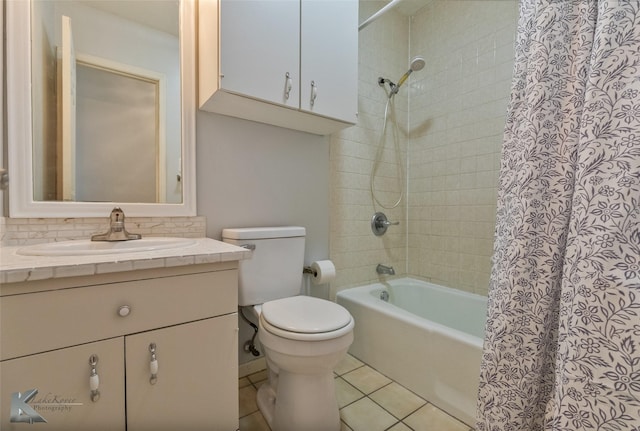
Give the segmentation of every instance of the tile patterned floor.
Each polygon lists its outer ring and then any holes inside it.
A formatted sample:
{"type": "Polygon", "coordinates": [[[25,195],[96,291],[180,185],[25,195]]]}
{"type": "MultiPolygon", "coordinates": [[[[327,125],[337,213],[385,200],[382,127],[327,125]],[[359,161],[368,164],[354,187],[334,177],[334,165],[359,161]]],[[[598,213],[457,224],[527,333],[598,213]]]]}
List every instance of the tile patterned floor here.
{"type": "MultiPolygon", "coordinates": [[[[336,393],[340,410],[343,431],[472,431],[468,426],[445,413],[416,395],[352,356],[348,355],[335,370],[336,393]]],[[[268,379],[265,370],[239,379],[240,405],[240,431],[270,431],[255,402],[257,388],[268,379]]]]}

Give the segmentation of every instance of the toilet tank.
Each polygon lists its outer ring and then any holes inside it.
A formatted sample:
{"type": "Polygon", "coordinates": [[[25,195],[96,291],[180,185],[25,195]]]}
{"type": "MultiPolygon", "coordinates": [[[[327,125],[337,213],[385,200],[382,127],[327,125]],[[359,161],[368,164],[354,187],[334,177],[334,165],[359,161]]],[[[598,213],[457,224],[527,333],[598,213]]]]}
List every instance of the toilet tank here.
{"type": "Polygon", "coordinates": [[[284,227],[239,228],[223,229],[222,238],[224,242],[242,246],[246,245],[255,246],[250,259],[240,260],[239,265],[239,280],[238,301],[240,306],[260,304],[271,300],[300,295],[304,261],[305,239],[305,227],[289,226],[284,227]]]}

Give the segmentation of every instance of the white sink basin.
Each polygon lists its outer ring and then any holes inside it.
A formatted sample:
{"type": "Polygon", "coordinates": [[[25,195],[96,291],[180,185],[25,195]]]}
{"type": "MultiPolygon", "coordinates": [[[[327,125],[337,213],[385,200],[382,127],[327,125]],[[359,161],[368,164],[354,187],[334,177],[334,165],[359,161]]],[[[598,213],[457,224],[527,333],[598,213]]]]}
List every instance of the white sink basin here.
{"type": "Polygon", "coordinates": [[[101,241],[79,240],[47,243],[23,247],[16,251],[17,254],[29,256],[72,256],[116,254],[146,252],[167,249],[182,248],[191,246],[196,243],[196,239],[165,237],[150,237],[136,240],[122,241],[101,241]]]}

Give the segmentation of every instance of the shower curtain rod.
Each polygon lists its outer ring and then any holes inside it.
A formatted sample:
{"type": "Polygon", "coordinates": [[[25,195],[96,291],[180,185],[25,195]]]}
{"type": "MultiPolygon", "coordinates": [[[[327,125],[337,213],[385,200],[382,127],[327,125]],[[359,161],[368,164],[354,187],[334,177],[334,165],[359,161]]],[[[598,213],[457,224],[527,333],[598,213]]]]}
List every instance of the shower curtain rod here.
{"type": "Polygon", "coordinates": [[[391,0],[391,1],[359,25],[358,30],[359,31],[363,29],[391,9],[398,5],[402,0],[391,0]]]}

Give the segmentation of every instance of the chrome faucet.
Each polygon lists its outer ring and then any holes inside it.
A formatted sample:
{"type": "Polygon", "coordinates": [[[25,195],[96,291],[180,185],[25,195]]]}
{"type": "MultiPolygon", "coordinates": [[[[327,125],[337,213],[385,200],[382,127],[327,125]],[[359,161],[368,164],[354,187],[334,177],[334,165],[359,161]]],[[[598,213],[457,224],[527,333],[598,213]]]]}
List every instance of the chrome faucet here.
{"type": "Polygon", "coordinates": [[[378,264],[376,268],[376,272],[379,274],[391,275],[395,275],[395,271],[393,267],[391,266],[387,266],[382,264],[378,264]]]}
{"type": "Polygon", "coordinates": [[[110,217],[110,224],[109,229],[106,233],[93,235],[91,237],[91,241],[121,241],[141,239],[141,234],[130,234],[125,228],[125,216],[123,210],[116,206],[111,212],[110,217]]]}

